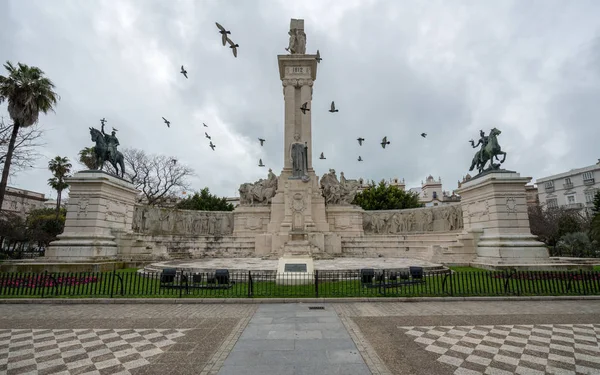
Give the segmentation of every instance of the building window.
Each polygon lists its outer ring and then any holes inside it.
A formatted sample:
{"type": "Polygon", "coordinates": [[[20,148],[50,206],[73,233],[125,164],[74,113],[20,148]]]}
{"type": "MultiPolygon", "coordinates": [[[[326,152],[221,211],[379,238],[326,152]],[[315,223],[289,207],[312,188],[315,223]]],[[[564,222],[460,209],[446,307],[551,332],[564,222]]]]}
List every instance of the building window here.
{"type": "Polygon", "coordinates": [[[551,199],[547,199],[546,202],[548,208],[556,208],[558,207],[557,198],[553,198],[551,199]]]}
{"type": "Polygon", "coordinates": [[[573,185],[570,178],[568,176],[566,179],[565,177],[564,183],[564,187],[565,189],[569,189],[573,187],[573,185]]]}
{"type": "Polygon", "coordinates": [[[586,194],[585,195],[586,203],[593,203],[596,192],[597,191],[588,191],[584,193],[586,194]]]}
{"type": "Polygon", "coordinates": [[[576,199],[575,195],[568,195],[567,198],[567,204],[574,204],[576,203],[576,199]]]}
{"type": "Polygon", "coordinates": [[[593,172],[586,172],[584,173],[583,174],[583,179],[584,183],[594,182],[593,172]]]}
{"type": "Polygon", "coordinates": [[[554,185],[553,181],[547,181],[545,184],[545,189],[548,190],[554,190],[554,185]]]}
{"type": "Polygon", "coordinates": [[[433,199],[437,199],[437,192],[434,191],[433,194],[433,199]]]}

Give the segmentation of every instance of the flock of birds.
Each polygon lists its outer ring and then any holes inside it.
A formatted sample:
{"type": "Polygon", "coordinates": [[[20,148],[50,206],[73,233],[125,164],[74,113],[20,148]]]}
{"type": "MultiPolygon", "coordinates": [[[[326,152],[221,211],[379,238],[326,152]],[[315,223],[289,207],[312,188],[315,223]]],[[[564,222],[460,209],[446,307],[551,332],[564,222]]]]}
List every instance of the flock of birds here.
{"type": "MultiPolygon", "coordinates": [[[[237,58],[237,49],[239,45],[231,40],[228,35],[232,33],[217,22],[215,23],[221,36],[221,40],[224,47],[229,43],[229,48],[232,50],[233,56],[237,58]]],[[[214,151],[216,146],[212,141],[212,137],[205,131],[205,138],[209,140],[209,147],[214,151]]],[[[304,102],[300,108],[301,112],[305,114],[311,110],[308,107],[308,102],[304,102]]],[[[383,149],[391,143],[387,138],[387,136],[384,136],[380,143],[383,149]]],[[[335,102],[332,100],[329,111],[331,113],[338,113],[339,109],[335,107],[335,102]]],[[[188,73],[182,64],[180,73],[188,80],[188,73]]],[[[319,49],[317,50],[315,59],[319,64],[322,60],[319,49]]],[[[357,138],[359,146],[362,146],[366,138],[361,137],[357,138]]],[[[164,117],[161,117],[169,129],[171,122],[164,117]]],[[[258,140],[261,146],[264,146],[265,139],[259,137],[258,140]]],[[[266,167],[261,159],[259,159],[258,167],[266,167]]],[[[323,152],[321,152],[319,159],[324,160],[326,159],[323,152]]],[[[359,154],[357,161],[361,162],[364,160],[359,154]]],[[[420,133],[423,138],[427,137],[427,133],[420,133]]],[[[103,118],[101,121],[103,125],[107,121],[103,118]]],[[[203,127],[209,127],[204,122],[203,127]]],[[[173,158],[173,162],[175,163],[178,161],[173,158]]]]}

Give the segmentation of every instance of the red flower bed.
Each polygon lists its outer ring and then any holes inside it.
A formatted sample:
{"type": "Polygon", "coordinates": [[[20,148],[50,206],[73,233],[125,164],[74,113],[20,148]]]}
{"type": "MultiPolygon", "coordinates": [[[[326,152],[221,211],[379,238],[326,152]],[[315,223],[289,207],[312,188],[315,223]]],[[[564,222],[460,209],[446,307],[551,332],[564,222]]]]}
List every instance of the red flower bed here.
{"type": "Polygon", "coordinates": [[[61,286],[72,286],[83,285],[91,283],[95,283],[99,281],[99,278],[95,276],[62,276],[54,277],[47,275],[40,274],[36,275],[19,277],[12,277],[7,275],[0,280],[0,287],[19,288],[33,288],[61,286]]]}

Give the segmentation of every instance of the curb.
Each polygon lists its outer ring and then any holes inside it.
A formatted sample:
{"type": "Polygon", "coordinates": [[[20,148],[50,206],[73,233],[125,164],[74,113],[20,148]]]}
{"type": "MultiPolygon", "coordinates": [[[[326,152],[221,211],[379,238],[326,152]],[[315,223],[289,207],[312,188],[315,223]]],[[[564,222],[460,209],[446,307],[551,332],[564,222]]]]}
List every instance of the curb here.
{"type": "Polygon", "coordinates": [[[400,302],[449,302],[470,301],[477,302],[510,301],[562,301],[585,300],[600,300],[600,296],[596,295],[588,296],[532,296],[490,297],[436,297],[368,298],[221,298],[104,298],[60,298],[34,299],[28,298],[0,299],[0,304],[114,304],[260,304],[303,303],[329,303],[400,302]]]}

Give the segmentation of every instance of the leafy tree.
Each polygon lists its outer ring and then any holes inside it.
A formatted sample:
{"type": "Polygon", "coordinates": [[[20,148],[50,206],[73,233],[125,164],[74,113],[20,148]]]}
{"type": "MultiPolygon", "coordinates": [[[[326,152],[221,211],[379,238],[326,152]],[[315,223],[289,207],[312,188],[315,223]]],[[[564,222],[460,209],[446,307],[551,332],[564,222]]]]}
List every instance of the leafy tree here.
{"type": "Polygon", "coordinates": [[[57,217],[55,210],[50,208],[45,208],[33,210],[29,213],[26,221],[28,229],[31,231],[31,237],[38,242],[39,245],[47,246],[51,241],[55,240],[57,236],[63,232],[64,228],[66,213],[66,209],[61,207],[59,211],[59,215],[57,217]]]}
{"type": "Polygon", "coordinates": [[[38,121],[40,112],[45,114],[52,111],[59,98],[54,89],[54,85],[48,78],[44,77],[44,72],[38,68],[19,63],[15,67],[10,61],[3,65],[8,72],[7,76],[0,75],[0,104],[6,100],[8,101],[8,111],[13,123],[12,131],[8,145],[0,185],[0,208],[3,202],[16,143],[20,129],[32,126],[38,121]]]}
{"type": "Polygon", "coordinates": [[[209,189],[206,187],[199,192],[197,192],[192,196],[185,198],[176,205],[176,208],[181,209],[193,210],[214,211],[231,211],[235,208],[232,204],[227,202],[225,197],[220,198],[215,195],[209,193],[209,189]]]}
{"type": "Polygon", "coordinates": [[[396,186],[387,184],[383,179],[377,186],[373,180],[367,188],[355,196],[353,203],[361,207],[365,210],[380,210],[403,209],[416,208],[424,206],[419,201],[419,197],[417,193],[409,192],[402,190],[396,186]]]}
{"type": "Polygon", "coordinates": [[[95,150],[94,147],[86,147],[79,151],[78,156],[79,157],[78,161],[83,165],[89,169],[94,170],[98,168],[96,164],[95,150]]]}
{"type": "Polygon", "coordinates": [[[67,189],[69,185],[65,180],[65,177],[68,177],[71,170],[72,166],[67,157],[56,156],[54,159],[50,160],[48,164],[48,169],[53,173],[53,177],[48,180],[48,185],[57,191],[57,195],[56,218],[58,218],[60,209],[61,203],[62,194],[63,190],[67,189]]]}
{"type": "Polygon", "coordinates": [[[589,227],[584,217],[577,210],[569,210],[562,207],[552,208],[548,208],[541,206],[530,206],[528,210],[530,227],[532,234],[536,235],[540,240],[550,247],[555,250],[558,242],[565,234],[578,232],[587,231],[589,227]]]}
{"type": "Polygon", "coordinates": [[[598,256],[597,252],[594,251],[587,233],[583,232],[570,232],[561,237],[557,244],[558,256],[581,257],[589,257],[598,256]]]}
{"type": "Polygon", "coordinates": [[[592,208],[593,216],[590,227],[590,238],[594,241],[596,246],[600,246],[600,191],[595,193],[593,204],[594,202],[594,207],[592,208]]]}

